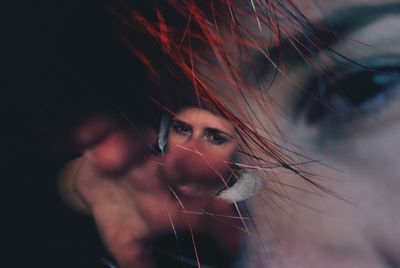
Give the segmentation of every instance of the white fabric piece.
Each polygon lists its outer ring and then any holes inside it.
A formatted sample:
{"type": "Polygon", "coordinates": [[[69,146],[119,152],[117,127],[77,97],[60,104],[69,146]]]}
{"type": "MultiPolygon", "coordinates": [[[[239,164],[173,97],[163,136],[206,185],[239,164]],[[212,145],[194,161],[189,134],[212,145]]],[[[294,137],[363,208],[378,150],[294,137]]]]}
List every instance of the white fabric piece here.
{"type": "Polygon", "coordinates": [[[231,203],[237,202],[244,201],[256,195],[259,191],[262,185],[262,180],[258,177],[245,172],[239,176],[238,181],[232,186],[221,192],[218,196],[226,200],[231,203]]]}
{"type": "Polygon", "coordinates": [[[158,138],[158,145],[161,152],[163,153],[165,152],[165,148],[167,144],[167,134],[170,120],[168,115],[166,114],[164,114],[161,121],[160,126],[158,138]]]}

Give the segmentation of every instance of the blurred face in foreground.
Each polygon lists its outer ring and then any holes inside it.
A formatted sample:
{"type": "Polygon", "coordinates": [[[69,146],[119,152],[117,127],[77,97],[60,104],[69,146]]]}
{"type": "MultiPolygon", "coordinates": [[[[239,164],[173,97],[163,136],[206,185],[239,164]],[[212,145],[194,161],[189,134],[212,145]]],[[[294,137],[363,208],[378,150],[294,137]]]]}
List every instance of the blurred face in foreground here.
{"type": "MultiPolygon", "coordinates": [[[[305,12],[313,22],[321,20],[336,33],[334,40],[326,40],[326,46],[307,55],[308,59],[318,65],[307,64],[302,57],[283,48],[280,52],[280,71],[275,79],[276,68],[260,52],[253,55],[257,65],[258,80],[264,85],[260,88],[251,88],[252,93],[263,95],[269,99],[270,109],[282,132],[295,144],[302,145],[296,151],[310,158],[298,156],[294,162],[305,163],[311,159],[318,162],[307,165],[307,170],[324,178],[321,182],[339,195],[352,203],[346,202],[324,193],[322,198],[304,182],[287,172],[276,173],[280,181],[293,187],[283,186],[282,196],[289,196],[290,200],[265,191],[261,200],[254,202],[253,209],[256,213],[257,226],[262,229],[262,240],[271,245],[279,239],[279,250],[273,252],[270,260],[278,262],[277,267],[353,267],[400,267],[400,214],[398,208],[400,201],[400,166],[397,162],[400,158],[400,107],[399,103],[400,85],[400,1],[369,1],[365,0],[333,1],[306,1],[305,12]],[[294,187],[300,187],[307,191],[297,191],[294,187]],[[332,57],[332,50],[338,53],[332,57]],[[273,78],[273,87],[269,88],[273,78]]],[[[284,41],[291,37],[294,43],[302,38],[313,38],[314,32],[290,32],[282,37],[284,41]]],[[[259,262],[268,267],[263,253],[266,249],[255,242],[254,252],[259,262]]],[[[269,116],[258,112],[265,129],[273,129],[269,116]]],[[[285,141],[281,139],[280,144],[292,150],[285,141]]],[[[275,47],[271,42],[270,51],[275,47]]],[[[254,30],[258,27],[255,21],[254,30]]],[[[270,54],[271,59],[276,55],[270,54]]]]}

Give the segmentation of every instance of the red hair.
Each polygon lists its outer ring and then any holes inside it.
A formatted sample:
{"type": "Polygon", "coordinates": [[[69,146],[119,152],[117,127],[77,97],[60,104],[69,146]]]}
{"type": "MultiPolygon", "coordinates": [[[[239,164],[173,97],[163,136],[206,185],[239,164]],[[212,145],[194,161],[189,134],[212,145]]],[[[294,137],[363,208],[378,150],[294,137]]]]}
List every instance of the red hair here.
{"type": "MultiPolygon", "coordinates": [[[[274,67],[274,72],[283,74],[279,64],[279,58],[273,60],[266,50],[264,44],[272,42],[274,46],[279,47],[282,41],[282,36],[287,36],[291,31],[301,32],[310,26],[308,19],[294,2],[290,0],[269,1],[263,0],[236,1],[232,0],[186,0],[140,1],[118,0],[107,2],[111,12],[120,22],[119,33],[122,39],[147,69],[158,90],[157,96],[152,98],[161,106],[170,111],[175,111],[180,104],[170,101],[177,99],[187,103],[187,96],[192,96],[200,107],[206,106],[228,118],[234,125],[241,142],[240,150],[249,165],[266,171],[270,167],[281,167],[294,173],[314,186],[328,193],[334,194],[316,182],[313,178],[302,166],[294,164],[293,152],[274,141],[278,139],[287,143],[284,134],[279,131],[265,96],[265,90],[253,91],[251,87],[258,87],[257,83],[246,78],[249,72],[255,72],[255,63],[251,58],[252,51],[260,51],[274,67]],[[268,117],[269,125],[274,126],[275,131],[265,128],[258,118],[259,112],[268,117]],[[249,27],[248,17],[252,22],[257,27],[249,27]],[[272,133],[280,133],[279,138],[272,133]],[[238,67],[238,60],[243,67],[238,67]],[[264,36],[271,36],[269,40],[264,36]]],[[[324,45],[314,36],[307,45],[295,39],[291,40],[292,49],[301,51],[324,45]]],[[[304,54],[304,59],[312,64],[311,60],[304,54]]],[[[268,178],[274,179],[269,172],[268,178]]]]}

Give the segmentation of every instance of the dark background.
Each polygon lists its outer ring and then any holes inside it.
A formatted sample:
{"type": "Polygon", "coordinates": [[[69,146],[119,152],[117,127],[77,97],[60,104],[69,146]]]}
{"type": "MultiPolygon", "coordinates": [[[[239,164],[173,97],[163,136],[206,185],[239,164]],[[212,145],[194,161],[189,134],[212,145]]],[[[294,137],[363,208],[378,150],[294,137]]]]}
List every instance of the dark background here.
{"type": "Polygon", "coordinates": [[[68,133],[75,124],[90,114],[99,112],[116,113],[122,109],[135,119],[135,111],[141,111],[140,116],[144,115],[145,92],[149,85],[146,74],[142,67],[131,55],[130,51],[119,41],[115,33],[116,25],[107,14],[104,7],[97,1],[69,0],[46,0],[42,1],[11,1],[1,4],[1,59],[0,72],[2,123],[1,155],[4,206],[2,219],[6,238],[4,256],[12,262],[4,267],[104,267],[99,258],[106,255],[90,217],[77,215],[64,206],[58,196],[56,178],[60,169],[74,154],[65,150],[62,145],[68,144],[68,133]]]}
{"type": "MultiPolygon", "coordinates": [[[[131,31],[122,25],[119,20],[111,16],[107,8],[118,1],[98,0],[54,0],[18,1],[10,0],[1,4],[0,76],[1,96],[1,121],[2,131],[0,159],[4,209],[2,215],[5,248],[0,267],[105,267],[100,258],[109,256],[101,242],[91,217],[77,214],[69,209],[60,199],[57,188],[57,177],[63,165],[69,160],[79,155],[70,138],[71,130],[86,118],[93,115],[105,113],[121,120],[126,117],[138,127],[144,123],[157,127],[162,109],[149,100],[150,95],[173,110],[196,100],[192,91],[187,90],[191,84],[181,74],[177,65],[160,51],[159,43],[140,31],[131,31]],[[129,41],[144,51],[158,69],[158,79],[152,79],[144,66],[123,43],[117,33],[118,29],[127,34],[129,41]]],[[[132,0],[130,6],[154,22],[156,12],[152,1],[132,0]]],[[[217,263],[229,261],[205,238],[203,255],[217,263]]],[[[177,29],[186,25],[186,21],[175,14],[162,0],[159,4],[164,9],[168,22],[177,29]]],[[[160,266],[176,267],[176,260],[159,256],[160,266]]],[[[167,235],[166,244],[159,239],[153,244],[170,249],[171,238],[167,235]]],[[[129,10],[123,6],[119,9],[129,17],[129,10]]],[[[192,243],[188,240],[188,249],[192,243]]]]}

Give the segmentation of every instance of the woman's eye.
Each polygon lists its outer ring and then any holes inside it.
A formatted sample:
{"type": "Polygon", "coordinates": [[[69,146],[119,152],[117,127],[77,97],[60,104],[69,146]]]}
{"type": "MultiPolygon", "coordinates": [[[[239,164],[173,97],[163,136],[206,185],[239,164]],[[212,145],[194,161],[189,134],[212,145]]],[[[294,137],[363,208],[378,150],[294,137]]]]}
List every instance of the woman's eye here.
{"type": "Polygon", "coordinates": [[[212,143],[212,144],[217,145],[221,145],[227,142],[228,140],[223,134],[217,133],[207,133],[206,135],[206,139],[212,143]]]}
{"type": "Polygon", "coordinates": [[[180,123],[174,122],[172,126],[174,131],[179,134],[184,135],[190,136],[192,132],[192,128],[190,126],[180,123]]]}
{"type": "Polygon", "coordinates": [[[393,67],[384,67],[372,69],[361,69],[355,72],[354,71],[347,74],[332,76],[327,75],[323,77],[321,76],[313,79],[306,88],[306,93],[302,93],[295,106],[295,115],[296,119],[302,118],[310,125],[314,125],[326,120],[350,120],[363,115],[368,115],[380,108],[395,95],[400,87],[400,65],[393,67]]]}

